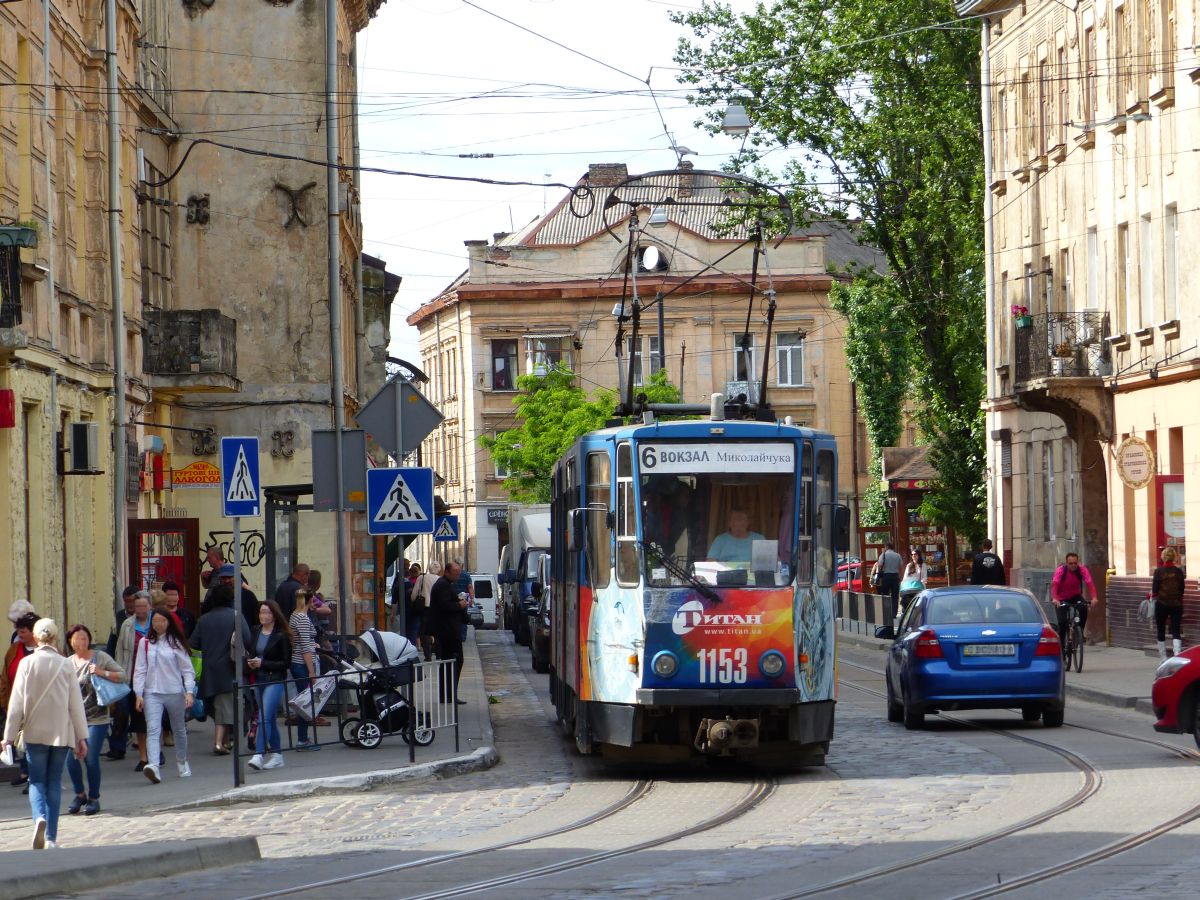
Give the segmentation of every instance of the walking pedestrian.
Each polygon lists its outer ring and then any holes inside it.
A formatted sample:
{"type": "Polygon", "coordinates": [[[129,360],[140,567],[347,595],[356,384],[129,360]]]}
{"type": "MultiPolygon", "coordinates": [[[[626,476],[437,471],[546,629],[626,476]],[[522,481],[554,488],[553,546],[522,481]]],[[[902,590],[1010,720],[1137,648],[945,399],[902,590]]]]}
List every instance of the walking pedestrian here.
{"type": "Polygon", "coordinates": [[[60,808],[62,775],[67,756],[73,750],[80,759],[88,754],[87,725],[82,698],[72,666],[57,650],[58,628],[54,620],[42,618],[31,627],[38,648],[18,666],[12,689],[2,744],[6,748],[14,744],[19,733],[23,735],[29,767],[29,800],[35,827],[32,842],[33,850],[57,846],[57,831],[60,808]]]}
{"type": "MultiPolygon", "coordinates": [[[[6,711],[10,708],[11,695],[18,669],[22,661],[35,652],[38,645],[32,629],[39,619],[36,613],[24,612],[14,622],[15,629],[13,639],[6,652],[3,668],[0,672],[0,708],[6,711]]],[[[10,782],[12,786],[25,786],[22,793],[28,793],[28,762],[26,756],[19,756],[19,772],[10,782]]]]}
{"type": "Polygon", "coordinates": [[[277,713],[285,692],[285,681],[292,657],[292,641],[287,622],[277,604],[272,600],[261,601],[258,609],[257,626],[252,632],[246,665],[253,675],[259,711],[259,719],[256,738],[256,753],[247,761],[251,769],[259,770],[283,767],[284,761],[280,752],[280,737],[277,721],[277,713]]]}
{"type": "Polygon", "coordinates": [[[183,602],[182,592],[178,584],[172,580],[163,584],[163,591],[166,607],[176,618],[185,637],[190,641],[196,624],[196,618],[183,602]]]}
{"type": "Polygon", "coordinates": [[[895,549],[893,542],[887,541],[883,552],[876,561],[872,571],[872,582],[887,599],[887,606],[885,622],[890,623],[894,621],[897,611],[902,569],[904,565],[903,559],[895,549]]]}
{"type": "Polygon", "coordinates": [[[460,566],[455,562],[446,563],[442,576],[432,586],[428,615],[427,632],[434,637],[436,655],[439,660],[450,660],[454,661],[453,695],[445,683],[441,685],[441,702],[449,702],[452,695],[460,706],[467,702],[458,697],[458,685],[464,661],[460,632],[463,613],[469,602],[465,595],[461,596],[456,592],[455,584],[460,572],[460,566]]]}
{"type": "MultiPolygon", "coordinates": [[[[293,638],[290,666],[290,673],[295,682],[296,693],[300,693],[309,688],[317,675],[316,630],[309,616],[310,592],[303,588],[295,592],[295,609],[288,621],[293,638]]],[[[298,716],[296,750],[321,750],[319,743],[309,739],[309,723],[303,716],[298,716]]],[[[314,717],[313,727],[320,723],[325,720],[314,717]]]]}
{"type": "Polygon", "coordinates": [[[69,660],[73,665],[83,700],[87,729],[88,752],[85,759],[87,779],[86,792],[84,782],[84,767],[79,759],[72,755],[65,762],[76,795],[68,807],[68,814],[77,814],[82,809],[85,815],[94,815],[100,811],[100,791],[101,779],[100,754],[108,728],[110,719],[108,706],[99,702],[92,679],[96,677],[116,683],[125,683],[125,673],[107,651],[92,647],[93,637],[86,625],[78,624],[67,630],[67,643],[74,653],[69,660]]]}
{"type": "Polygon", "coordinates": [[[1160,555],[1162,565],[1154,570],[1151,591],[1154,601],[1154,609],[1156,632],[1156,642],[1160,660],[1168,658],[1165,641],[1166,628],[1169,621],[1173,640],[1173,655],[1179,655],[1182,649],[1182,639],[1181,632],[1183,608],[1183,596],[1185,587],[1183,571],[1176,565],[1178,554],[1174,547],[1169,546],[1164,548],[1160,555]]]}
{"type": "Polygon", "coordinates": [[[8,619],[13,625],[13,631],[10,637],[10,645],[17,641],[16,623],[21,618],[29,614],[35,613],[34,607],[28,600],[22,599],[18,599],[11,604],[7,615],[8,619]]]}
{"type": "Polygon", "coordinates": [[[1078,608],[1081,628],[1085,636],[1089,608],[1097,602],[1094,582],[1088,570],[1081,566],[1078,554],[1071,552],[1066,555],[1064,563],[1056,570],[1051,583],[1051,599],[1056,609],[1057,623],[1060,641],[1065,642],[1072,607],[1078,608]],[[1086,600],[1084,596],[1085,584],[1091,600],[1086,600]]]}
{"type": "Polygon", "coordinates": [[[422,647],[424,658],[428,661],[431,657],[431,642],[429,637],[432,633],[428,627],[427,618],[431,618],[431,604],[433,588],[441,577],[442,569],[441,564],[435,560],[430,560],[424,573],[419,574],[411,592],[412,602],[409,611],[407,638],[413,643],[422,647]]]}
{"type": "MultiPolygon", "coordinates": [[[[135,593],[133,603],[133,615],[122,622],[116,648],[116,661],[133,684],[136,674],[138,650],[150,631],[151,596],[148,591],[140,590],[135,593]]],[[[133,734],[137,740],[139,759],[134,771],[142,772],[147,762],[146,719],[132,692],[125,700],[127,722],[126,735],[133,734]]],[[[118,756],[110,753],[110,758],[119,759],[124,756],[123,748],[118,756]]]]}
{"type": "Polygon", "coordinates": [[[216,585],[210,594],[210,610],[200,617],[193,635],[195,648],[201,652],[202,664],[197,690],[214,720],[214,755],[226,755],[230,753],[234,736],[232,730],[237,695],[235,681],[236,672],[231,645],[235,627],[241,627],[243,648],[250,648],[251,632],[245,618],[234,609],[234,593],[229,585],[216,585]]]}
{"type": "Polygon", "coordinates": [[[970,583],[978,585],[984,584],[1007,585],[1007,580],[1003,563],[999,556],[992,551],[993,545],[991,540],[985,539],[980,546],[980,552],[975,555],[973,559],[970,579],[970,583]]]}
{"type": "Polygon", "coordinates": [[[303,563],[297,563],[293,568],[288,578],[278,585],[274,594],[274,600],[284,615],[290,617],[295,608],[295,593],[306,586],[310,572],[309,566],[303,563]]]}
{"type": "Polygon", "coordinates": [[[178,775],[182,778],[190,777],[191,773],[187,757],[187,740],[185,712],[192,704],[195,692],[195,678],[188,644],[175,617],[164,607],[158,607],[152,612],[148,636],[139,645],[133,685],[137,710],[143,713],[148,732],[146,742],[149,762],[142,771],[152,784],[161,782],[160,759],[163,712],[168,714],[174,735],[178,775]]]}

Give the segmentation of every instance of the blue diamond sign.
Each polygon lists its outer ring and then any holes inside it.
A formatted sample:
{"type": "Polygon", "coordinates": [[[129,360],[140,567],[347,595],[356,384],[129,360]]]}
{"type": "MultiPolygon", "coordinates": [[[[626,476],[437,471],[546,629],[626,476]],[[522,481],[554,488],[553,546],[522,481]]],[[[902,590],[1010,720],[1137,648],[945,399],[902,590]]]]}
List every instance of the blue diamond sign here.
{"type": "Polygon", "coordinates": [[[367,469],[367,516],[368,532],[373,535],[424,534],[434,532],[434,477],[432,468],[367,469]]]}
{"type": "Polygon", "coordinates": [[[259,461],[259,442],[257,437],[222,437],[220,444],[222,504],[222,515],[227,518],[259,515],[261,506],[261,491],[259,461]]]}
{"type": "Polygon", "coordinates": [[[443,516],[436,519],[433,531],[433,540],[436,542],[450,542],[459,540],[459,522],[457,516],[443,516]]]}

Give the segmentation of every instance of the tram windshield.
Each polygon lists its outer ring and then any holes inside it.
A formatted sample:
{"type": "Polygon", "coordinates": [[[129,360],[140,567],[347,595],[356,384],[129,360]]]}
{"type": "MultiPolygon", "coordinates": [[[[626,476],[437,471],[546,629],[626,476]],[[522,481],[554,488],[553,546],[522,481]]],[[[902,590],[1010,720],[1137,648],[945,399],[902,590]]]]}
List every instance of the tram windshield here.
{"type": "Polygon", "coordinates": [[[684,586],[694,580],[714,586],[781,586],[791,584],[797,568],[797,547],[809,545],[806,537],[800,541],[795,534],[796,482],[794,472],[643,474],[639,480],[646,584],[659,587],[684,586]]]}

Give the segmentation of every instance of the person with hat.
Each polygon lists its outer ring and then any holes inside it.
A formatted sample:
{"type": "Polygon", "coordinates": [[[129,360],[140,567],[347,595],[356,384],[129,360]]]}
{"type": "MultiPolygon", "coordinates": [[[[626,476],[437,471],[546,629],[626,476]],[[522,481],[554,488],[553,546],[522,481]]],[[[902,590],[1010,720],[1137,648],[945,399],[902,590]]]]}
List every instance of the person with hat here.
{"type": "MultiPolygon", "coordinates": [[[[222,585],[232,590],[234,586],[235,566],[229,563],[225,563],[214,572],[214,580],[205,597],[200,610],[202,616],[212,608],[212,596],[215,588],[222,585]]],[[[249,586],[243,573],[241,580],[241,610],[247,622],[257,621],[259,601],[258,597],[249,586]]]]}

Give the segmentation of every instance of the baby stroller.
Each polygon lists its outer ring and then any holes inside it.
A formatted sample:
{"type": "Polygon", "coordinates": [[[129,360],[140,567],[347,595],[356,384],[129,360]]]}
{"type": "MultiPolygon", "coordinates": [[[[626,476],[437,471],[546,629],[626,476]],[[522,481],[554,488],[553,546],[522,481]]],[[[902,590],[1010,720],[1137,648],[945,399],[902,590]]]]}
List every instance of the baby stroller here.
{"type": "Polygon", "coordinates": [[[395,633],[369,629],[359,637],[369,658],[367,664],[359,663],[349,649],[346,654],[324,653],[338,665],[338,688],[353,691],[360,716],[343,720],[340,731],[341,740],[348,745],[371,749],[378,747],[385,735],[400,734],[406,742],[412,742],[419,746],[428,746],[436,735],[423,713],[414,721],[415,710],[399,688],[413,683],[420,651],[404,637],[395,633]]]}
{"type": "Polygon", "coordinates": [[[901,619],[911,603],[925,588],[924,584],[920,580],[913,578],[905,580],[900,586],[899,597],[899,608],[897,612],[897,622],[901,619]]]}

